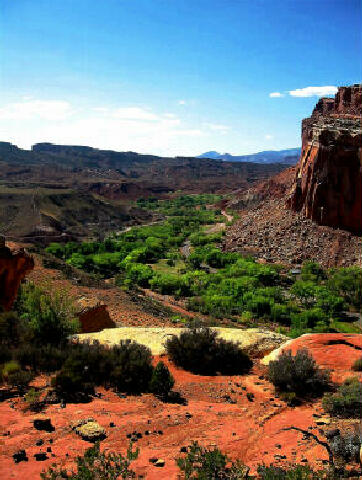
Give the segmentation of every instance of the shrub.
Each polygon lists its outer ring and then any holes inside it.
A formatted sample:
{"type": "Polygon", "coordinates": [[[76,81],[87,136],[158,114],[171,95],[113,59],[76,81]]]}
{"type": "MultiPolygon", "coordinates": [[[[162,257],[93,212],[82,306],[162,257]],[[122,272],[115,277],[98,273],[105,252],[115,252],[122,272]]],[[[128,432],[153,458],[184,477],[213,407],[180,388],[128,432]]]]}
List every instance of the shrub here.
{"type": "Polygon", "coordinates": [[[167,398],[168,395],[174,384],[174,379],[169,370],[163,362],[159,362],[153,371],[150,383],[150,391],[156,395],[163,398],[167,398]]]}
{"type": "Polygon", "coordinates": [[[323,400],[323,408],[329,413],[334,416],[338,416],[348,418],[352,417],[357,418],[361,418],[362,412],[362,383],[356,378],[351,378],[346,380],[343,384],[339,386],[337,390],[334,394],[325,396],[323,400]]]}
{"type": "Polygon", "coordinates": [[[333,472],[316,472],[311,469],[308,465],[304,466],[300,465],[292,466],[286,469],[272,465],[269,466],[261,465],[258,468],[259,479],[262,480],[323,480],[337,480],[341,477],[335,475],[333,472]]]}
{"type": "Polygon", "coordinates": [[[8,362],[3,366],[2,373],[2,377],[5,382],[11,386],[18,388],[22,392],[33,378],[33,374],[29,371],[20,369],[22,368],[15,360],[8,362]]]}
{"type": "Polygon", "coordinates": [[[40,474],[41,480],[56,480],[60,479],[69,480],[83,480],[98,479],[107,480],[136,478],[135,473],[129,468],[132,461],[138,457],[139,452],[138,448],[134,451],[131,444],[125,456],[111,452],[100,452],[99,442],[84,452],[84,456],[77,456],[77,471],[69,472],[61,467],[53,466],[48,469],[48,471],[40,474]]]}
{"type": "Polygon", "coordinates": [[[20,294],[18,301],[18,310],[25,324],[31,335],[31,341],[39,345],[48,344],[56,344],[65,343],[69,335],[74,333],[79,330],[79,323],[75,315],[75,310],[72,298],[64,291],[56,291],[50,294],[40,287],[31,283],[27,283],[21,287],[20,294]]]}
{"type": "Polygon", "coordinates": [[[60,370],[64,362],[72,349],[73,345],[60,347],[49,344],[47,344],[40,346],[36,344],[28,343],[24,343],[17,348],[13,353],[15,357],[22,367],[28,367],[37,373],[51,373],[60,370]]]}
{"type": "Polygon", "coordinates": [[[232,480],[238,480],[247,478],[248,468],[237,462],[231,462],[229,458],[217,448],[212,449],[208,449],[201,446],[197,442],[193,442],[188,448],[187,455],[184,457],[179,457],[176,461],[177,465],[183,473],[183,477],[186,480],[190,479],[207,480],[221,480],[225,479],[232,480]]]}
{"type": "Polygon", "coordinates": [[[65,363],[61,371],[55,376],[54,384],[56,391],[59,397],[64,397],[69,400],[78,400],[80,396],[86,398],[90,395],[94,394],[94,384],[90,379],[87,370],[82,369],[81,363],[71,359],[65,363]]]}
{"type": "Polygon", "coordinates": [[[3,354],[2,350],[3,346],[16,345],[18,344],[21,334],[21,329],[19,319],[15,312],[0,312],[0,346],[1,344],[0,353],[0,363],[7,359],[2,360],[3,354]]]}
{"type": "Polygon", "coordinates": [[[359,435],[350,433],[343,435],[335,435],[330,441],[330,446],[334,455],[339,459],[345,464],[352,463],[350,462],[356,463],[360,461],[360,457],[361,441],[359,435]]]}
{"type": "Polygon", "coordinates": [[[196,374],[207,375],[214,375],[218,372],[225,375],[232,375],[245,373],[251,368],[252,362],[246,353],[235,343],[224,340],[217,337],[217,333],[207,328],[196,328],[182,333],[179,337],[175,336],[168,339],[165,344],[167,352],[174,363],[179,366],[196,374]]]}
{"type": "Polygon", "coordinates": [[[330,387],[330,377],[329,372],[319,369],[319,368],[312,356],[310,356],[307,350],[298,350],[294,357],[290,351],[283,352],[277,360],[269,362],[269,378],[276,388],[282,392],[293,392],[300,397],[312,396],[321,394],[330,387]]]}
{"type": "Polygon", "coordinates": [[[32,387],[26,394],[24,397],[25,402],[29,405],[28,406],[29,410],[35,412],[40,412],[43,408],[45,403],[40,400],[41,394],[41,392],[36,390],[32,387]]]}
{"type": "Polygon", "coordinates": [[[352,367],[353,370],[356,371],[362,371],[362,356],[361,358],[357,359],[354,363],[352,367]]]}
{"type": "Polygon", "coordinates": [[[114,361],[114,367],[110,376],[110,383],[119,391],[137,394],[148,391],[149,384],[151,379],[153,369],[152,364],[152,357],[150,349],[135,342],[124,342],[113,349],[114,361]]]}

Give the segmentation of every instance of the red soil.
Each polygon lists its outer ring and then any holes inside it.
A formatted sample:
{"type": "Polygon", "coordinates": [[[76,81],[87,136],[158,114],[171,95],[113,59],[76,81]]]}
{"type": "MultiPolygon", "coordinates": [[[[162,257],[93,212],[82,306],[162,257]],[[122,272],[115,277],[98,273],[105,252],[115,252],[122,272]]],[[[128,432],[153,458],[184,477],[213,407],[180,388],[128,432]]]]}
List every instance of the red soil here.
{"type": "MultiPolygon", "coordinates": [[[[264,378],[266,368],[256,364],[250,375],[232,377],[220,376],[213,377],[197,376],[174,367],[165,356],[162,361],[167,363],[175,379],[175,388],[189,401],[187,406],[162,403],[150,394],[136,397],[119,398],[115,393],[99,389],[103,396],[87,404],[69,404],[63,409],[57,404],[46,407],[45,415],[50,418],[56,430],[52,433],[40,432],[33,428],[32,421],[37,415],[23,411],[24,402],[21,398],[0,403],[0,423],[4,434],[0,438],[0,476],[2,480],[19,479],[34,480],[39,478],[39,473],[55,462],[71,468],[76,456],[83,453],[90,445],[69,429],[70,422],[75,419],[92,417],[106,429],[108,436],[102,443],[102,448],[124,453],[128,445],[127,433],[140,432],[144,436],[136,442],[140,449],[140,456],[133,466],[137,473],[145,475],[151,480],[175,480],[179,472],[174,461],[180,454],[180,447],[197,440],[205,446],[216,445],[235,459],[239,459],[254,469],[259,463],[274,464],[296,463],[306,461],[317,467],[327,460],[326,452],[313,441],[303,439],[303,435],[295,431],[283,431],[286,427],[294,426],[309,430],[324,439],[323,432],[336,426],[352,428],[352,421],[330,421],[323,425],[321,402],[291,408],[276,397],[273,386],[264,378]],[[28,462],[14,463],[11,455],[19,449],[25,449],[29,458],[28,462]],[[33,456],[37,452],[45,452],[48,445],[52,448],[47,461],[37,462],[33,456]],[[162,458],[165,462],[164,468],[157,468],[149,462],[150,457],[162,458]],[[249,392],[255,395],[254,401],[250,402],[245,395],[249,392]],[[39,438],[45,440],[42,446],[34,445],[39,438]],[[226,394],[237,403],[231,403],[225,399],[226,394]],[[145,435],[146,430],[152,431],[151,435],[145,435]],[[110,422],[114,422],[114,429],[109,426],[110,422]],[[152,433],[161,430],[162,434],[152,433]],[[187,412],[193,416],[188,419],[187,412]]],[[[299,346],[308,348],[320,364],[334,370],[336,379],[355,374],[350,369],[353,360],[361,355],[362,341],[362,335],[307,335],[290,343],[293,351],[299,346]],[[330,340],[340,342],[347,342],[353,346],[344,343],[330,344],[330,340]]],[[[45,381],[44,377],[38,380],[38,385],[45,381]]]]}

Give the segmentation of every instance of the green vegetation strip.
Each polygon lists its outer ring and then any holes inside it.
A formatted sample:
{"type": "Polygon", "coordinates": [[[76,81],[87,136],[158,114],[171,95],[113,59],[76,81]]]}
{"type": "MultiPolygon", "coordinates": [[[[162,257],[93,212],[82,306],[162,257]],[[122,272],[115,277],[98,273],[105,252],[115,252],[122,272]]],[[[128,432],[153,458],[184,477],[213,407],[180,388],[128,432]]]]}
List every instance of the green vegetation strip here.
{"type": "Polygon", "coordinates": [[[187,309],[212,317],[215,322],[225,318],[238,323],[243,327],[266,326],[295,337],[311,332],[321,333],[332,332],[354,333],[361,331],[360,325],[347,313],[360,311],[362,303],[362,270],[356,267],[325,270],[315,263],[309,261],[303,265],[300,274],[294,275],[284,266],[275,264],[260,264],[250,257],[243,257],[240,253],[224,252],[220,248],[224,231],[208,234],[205,230],[206,226],[224,223],[225,219],[217,205],[221,199],[219,195],[183,195],[169,200],[147,199],[138,200],[137,206],[164,214],[166,218],[162,224],[136,227],[117,235],[111,236],[102,242],[51,244],[46,250],[74,267],[102,278],[115,278],[116,284],[123,288],[148,288],[162,295],[168,295],[184,300],[187,309]]]}

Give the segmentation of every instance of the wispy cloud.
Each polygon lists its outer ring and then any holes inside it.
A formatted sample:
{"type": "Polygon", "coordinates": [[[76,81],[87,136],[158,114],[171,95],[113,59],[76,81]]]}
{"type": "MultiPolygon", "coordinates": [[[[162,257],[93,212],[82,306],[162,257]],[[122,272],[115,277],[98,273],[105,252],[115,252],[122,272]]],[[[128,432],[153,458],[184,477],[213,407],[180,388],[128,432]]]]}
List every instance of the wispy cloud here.
{"type": "Polygon", "coordinates": [[[0,119],[9,120],[30,120],[35,118],[53,121],[64,120],[73,114],[74,110],[69,102],[58,100],[31,100],[29,101],[17,102],[8,104],[1,108],[0,109],[0,119]]]}
{"type": "Polygon", "coordinates": [[[335,95],[338,91],[337,87],[333,86],[320,86],[318,87],[311,86],[284,92],[273,92],[269,93],[269,98],[281,98],[287,95],[294,97],[302,98],[315,96],[319,97],[331,95],[335,95]]]}
{"type": "Polygon", "coordinates": [[[266,140],[272,140],[274,138],[273,135],[269,134],[266,134],[265,137],[266,140]]]}
{"type": "Polygon", "coordinates": [[[186,100],[181,99],[177,101],[178,105],[186,105],[187,104],[186,100]]]}
{"type": "Polygon", "coordinates": [[[285,96],[285,94],[278,92],[271,92],[273,93],[269,93],[269,97],[272,98],[280,98],[285,96]]]}
{"type": "Polygon", "coordinates": [[[289,91],[290,96],[297,97],[309,97],[316,96],[320,97],[328,95],[335,95],[338,91],[337,87],[333,86],[318,86],[320,87],[308,86],[310,87],[305,87],[300,89],[296,89],[291,91],[289,91]]]}
{"type": "MultiPolygon", "coordinates": [[[[123,105],[113,107],[100,105],[93,107],[78,106],[62,100],[43,100],[35,99],[6,104],[0,107],[0,137],[27,149],[34,143],[45,141],[62,144],[70,144],[87,145],[101,148],[119,150],[131,150],[145,153],[150,152],[164,154],[192,154],[186,139],[194,140],[195,144],[197,137],[207,136],[207,128],[190,122],[183,121],[175,114],[171,112],[158,112],[146,107],[123,105]]],[[[216,129],[223,131],[225,126],[210,124],[216,129]]]]}
{"type": "Polygon", "coordinates": [[[231,128],[232,127],[223,124],[205,123],[203,125],[210,130],[215,132],[219,132],[224,134],[230,130],[231,128]]]}

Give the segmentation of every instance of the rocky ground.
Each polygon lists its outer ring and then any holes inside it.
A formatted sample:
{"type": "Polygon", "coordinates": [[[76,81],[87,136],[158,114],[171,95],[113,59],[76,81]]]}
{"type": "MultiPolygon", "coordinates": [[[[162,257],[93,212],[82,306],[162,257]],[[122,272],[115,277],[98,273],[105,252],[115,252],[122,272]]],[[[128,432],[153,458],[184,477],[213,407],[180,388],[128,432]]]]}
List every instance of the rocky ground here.
{"type": "Polygon", "coordinates": [[[299,264],[307,260],[315,260],[325,267],[341,266],[362,265],[362,238],[345,231],[325,226],[320,226],[303,216],[303,214],[294,212],[286,208],[284,198],[278,199],[269,199],[263,202],[258,202],[256,206],[238,212],[240,219],[227,230],[224,248],[228,251],[236,251],[246,254],[252,254],[263,261],[287,264],[299,264]]]}
{"type": "MultiPolygon", "coordinates": [[[[175,367],[163,356],[175,379],[174,389],[187,399],[187,406],[163,403],[151,395],[120,397],[112,392],[99,389],[100,397],[86,404],[68,404],[62,409],[59,404],[49,405],[43,414],[39,415],[24,411],[25,405],[23,399],[11,399],[0,403],[0,470],[2,480],[19,479],[35,480],[39,478],[39,473],[55,462],[71,468],[76,457],[92,444],[80,437],[71,426],[74,421],[91,417],[105,429],[106,437],[101,443],[103,449],[125,452],[131,434],[140,450],[140,456],[133,466],[137,473],[150,480],[175,480],[179,472],[174,461],[180,454],[180,449],[195,439],[206,446],[216,445],[232,457],[240,459],[254,469],[261,462],[283,465],[289,463],[310,463],[316,467],[325,465],[327,461],[326,452],[312,440],[307,439],[302,433],[283,429],[293,426],[308,430],[323,439],[325,431],[337,427],[344,431],[353,429],[354,420],[334,420],[324,414],[320,401],[293,408],[289,407],[276,396],[273,386],[266,380],[266,367],[257,362],[250,375],[229,377],[225,376],[208,377],[193,375],[175,367]],[[34,429],[33,423],[38,417],[49,418],[54,429],[51,433],[34,429]],[[25,449],[29,461],[15,464],[12,455],[20,449],[25,449]],[[159,460],[158,465],[149,461],[155,458],[159,460]]],[[[340,381],[352,375],[351,365],[361,355],[362,335],[324,334],[304,335],[289,344],[289,348],[305,347],[309,349],[319,364],[332,370],[335,381],[340,381]]],[[[48,379],[39,377],[35,382],[45,385],[48,379]]]]}

